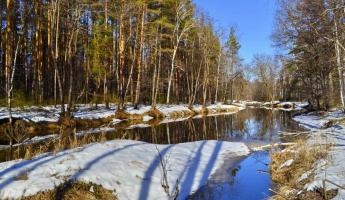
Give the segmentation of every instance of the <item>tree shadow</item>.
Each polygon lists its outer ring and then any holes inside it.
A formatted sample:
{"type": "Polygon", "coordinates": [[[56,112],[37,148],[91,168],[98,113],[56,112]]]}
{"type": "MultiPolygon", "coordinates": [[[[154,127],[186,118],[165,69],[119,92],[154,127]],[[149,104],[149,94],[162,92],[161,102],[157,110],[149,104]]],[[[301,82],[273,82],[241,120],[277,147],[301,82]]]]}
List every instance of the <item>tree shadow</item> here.
{"type": "Polygon", "coordinates": [[[70,176],[69,180],[72,181],[76,180],[94,165],[100,161],[119,152],[129,148],[131,147],[138,146],[143,144],[145,143],[136,143],[138,144],[133,144],[127,145],[118,149],[115,149],[103,154],[88,162],[83,169],[79,170],[78,172],[71,176],[70,176]]]}
{"type": "Polygon", "coordinates": [[[35,162],[43,159],[51,155],[52,154],[48,154],[46,155],[37,157],[33,159],[29,160],[24,160],[21,162],[15,164],[10,167],[5,169],[2,171],[0,171],[0,177],[1,177],[6,174],[14,170],[17,170],[26,166],[35,162]]]}
{"type": "MultiPolygon", "coordinates": [[[[194,182],[195,176],[200,164],[202,154],[202,150],[206,142],[205,140],[200,146],[198,150],[194,159],[189,167],[189,168],[181,185],[181,197],[188,196],[194,191],[192,191],[192,187],[194,182]]],[[[223,144],[223,142],[221,142],[217,141],[216,145],[214,148],[210,158],[202,174],[202,176],[198,184],[198,188],[206,184],[208,180],[214,166],[216,162],[220,151],[223,144]]]]}
{"type": "MultiPolygon", "coordinates": [[[[200,165],[203,154],[203,150],[208,141],[204,141],[197,147],[197,151],[188,157],[188,162],[177,181],[184,180],[179,184],[181,197],[188,197],[192,191],[193,184],[195,181],[195,177],[200,165]]],[[[12,171],[18,170],[18,173],[0,182],[0,190],[18,179],[18,177],[26,173],[34,170],[40,166],[55,160],[69,154],[69,152],[64,152],[51,157],[51,153],[44,156],[38,157],[32,160],[23,161],[12,166],[0,172],[0,177],[12,171]]],[[[55,199],[63,199],[65,195],[71,187],[70,186],[82,176],[86,172],[92,168],[96,164],[108,157],[132,147],[144,144],[145,143],[137,143],[135,144],[131,144],[106,152],[87,162],[83,168],[72,175],[68,179],[64,184],[61,191],[56,192],[55,199]]],[[[139,200],[144,200],[148,199],[150,188],[152,184],[152,180],[151,179],[154,173],[160,166],[161,160],[169,151],[169,150],[176,145],[170,145],[160,150],[158,155],[155,157],[146,170],[142,181],[139,196],[139,200]]],[[[198,187],[206,184],[214,167],[223,144],[224,143],[218,141],[215,145],[208,161],[202,174],[202,176],[198,184],[198,187]]]]}
{"type": "Polygon", "coordinates": [[[136,143],[138,144],[133,144],[127,145],[118,149],[115,149],[103,154],[88,162],[83,169],[79,170],[78,172],[73,175],[69,177],[68,181],[65,182],[61,188],[61,191],[58,191],[54,194],[56,195],[55,198],[56,200],[63,199],[65,194],[68,192],[74,182],[78,180],[79,177],[83,175],[86,171],[92,168],[95,164],[108,157],[114,155],[114,154],[132,147],[137,146],[144,144],[145,143],[136,143]]]}
{"type": "Polygon", "coordinates": [[[9,168],[8,169],[6,172],[7,173],[11,171],[15,170],[19,168],[23,168],[25,166],[33,163],[35,163],[33,166],[24,169],[20,171],[14,175],[8,178],[0,183],[0,190],[4,188],[6,186],[10,184],[14,181],[20,176],[30,171],[34,170],[40,166],[49,162],[57,159],[68,154],[69,153],[65,152],[57,156],[54,156],[45,160],[42,160],[42,159],[47,157],[51,155],[51,154],[46,156],[40,157],[36,160],[32,161],[33,160],[28,160],[27,162],[15,164],[17,165],[9,168]],[[35,162],[37,163],[34,162],[37,161],[39,162],[35,162]]]}
{"type": "Polygon", "coordinates": [[[155,157],[146,171],[142,182],[141,185],[139,196],[139,199],[141,200],[145,200],[148,198],[148,194],[150,189],[151,183],[151,178],[153,175],[156,169],[160,166],[161,162],[161,157],[163,158],[172,147],[176,145],[170,145],[165,148],[159,151],[160,156],[158,155],[155,157]]]}
{"type": "MultiPolygon", "coordinates": [[[[187,165],[189,166],[187,171],[185,175],[184,176],[183,182],[181,182],[180,188],[180,194],[184,194],[182,196],[188,195],[191,191],[195,176],[198,168],[200,164],[202,153],[202,151],[207,141],[203,141],[201,145],[199,147],[196,153],[194,159],[187,165]]],[[[181,172],[184,173],[184,172],[185,171],[181,172]]]]}

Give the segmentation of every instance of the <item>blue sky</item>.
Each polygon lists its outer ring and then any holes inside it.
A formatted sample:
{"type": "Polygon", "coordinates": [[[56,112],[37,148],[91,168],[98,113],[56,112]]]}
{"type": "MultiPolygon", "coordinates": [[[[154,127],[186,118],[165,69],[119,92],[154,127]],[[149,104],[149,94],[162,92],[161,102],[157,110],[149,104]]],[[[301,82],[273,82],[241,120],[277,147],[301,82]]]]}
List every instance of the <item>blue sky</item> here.
{"type": "Polygon", "coordinates": [[[275,0],[193,0],[196,5],[202,10],[206,12],[214,21],[217,27],[221,27],[228,32],[230,26],[235,26],[237,30],[237,34],[241,44],[240,54],[247,64],[249,63],[255,54],[268,54],[273,55],[275,51],[270,38],[273,29],[276,6],[275,0]]]}

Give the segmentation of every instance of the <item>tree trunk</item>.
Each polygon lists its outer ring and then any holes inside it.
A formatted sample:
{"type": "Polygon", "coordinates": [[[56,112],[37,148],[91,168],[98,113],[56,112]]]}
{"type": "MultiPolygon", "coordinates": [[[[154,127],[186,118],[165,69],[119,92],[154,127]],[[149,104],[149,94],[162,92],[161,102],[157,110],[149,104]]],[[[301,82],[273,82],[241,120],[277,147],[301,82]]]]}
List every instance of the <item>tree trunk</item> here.
{"type": "Polygon", "coordinates": [[[137,109],[138,107],[140,95],[141,79],[141,70],[142,60],[143,42],[144,25],[145,15],[145,9],[143,6],[142,10],[141,19],[140,38],[139,45],[139,49],[137,61],[138,72],[136,88],[135,97],[135,108],[137,109]]]}
{"type": "Polygon", "coordinates": [[[217,103],[218,97],[218,91],[219,79],[220,67],[221,57],[222,51],[222,47],[220,46],[218,58],[217,69],[216,84],[215,99],[215,103],[217,103]]]}
{"type": "Polygon", "coordinates": [[[175,59],[177,51],[178,46],[175,46],[174,48],[172,57],[171,62],[171,67],[170,72],[168,85],[167,98],[166,104],[170,104],[170,93],[172,80],[174,73],[174,69],[175,59]]]}
{"type": "Polygon", "coordinates": [[[162,47],[161,42],[162,38],[162,34],[160,31],[159,35],[160,35],[159,43],[158,64],[157,76],[155,85],[156,89],[155,88],[154,103],[153,102],[154,107],[155,107],[157,103],[157,98],[159,91],[160,87],[159,86],[161,70],[162,51],[162,47]]]}
{"type": "MultiPolygon", "coordinates": [[[[108,63],[110,62],[107,58],[105,64],[106,62],[105,68],[106,68],[104,76],[103,94],[104,102],[106,106],[107,109],[109,109],[109,105],[108,90],[108,75],[107,77],[108,63]]],[[[108,0],[106,0],[105,3],[105,29],[106,39],[108,36],[108,0]]]]}
{"type": "Polygon", "coordinates": [[[124,80],[125,60],[125,36],[124,13],[125,0],[120,0],[120,11],[119,18],[120,28],[119,55],[119,79],[120,97],[120,101],[118,105],[118,110],[123,110],[124,108],[125,95],[124,80]]]}
{"type": "Polygon", "coordinates": [[[158,44],[158,40],[159,36],[158,32],[159,30],[158,25],[156,31],[155,46],[155,54],[154,52],[155,57],[154,68],[153,75],[152,86],[151,91],[152,89],[151,98],[151,104],[152,108],[155,108],[156,106],[155,98],[156,84],[157,75],[158,61],[158,48],[159,50],[158,44]]]}
{"type": "Polygon", "coordinates": [[[338,71],[339,78],[340,94],[342,106],[345,107],[345,88],[344,77],[344,73],[343,66],[341,60],[341,50],[339,46],[339,40],[338,25],[336,17],[334,17],[335,36],[335,47],[336,59],[338,71]]]}
{"type": "Polygon", "coordinates": [[[12,0],[7,0],[6,3],[6,44],[5,63],[5,90],[8,91],[9,83],[9,77],[10,69],[12,58],[12,38],[11,40],[12,26],[11,21],[13,20],[11,19],[12,13],[12,0]]]}

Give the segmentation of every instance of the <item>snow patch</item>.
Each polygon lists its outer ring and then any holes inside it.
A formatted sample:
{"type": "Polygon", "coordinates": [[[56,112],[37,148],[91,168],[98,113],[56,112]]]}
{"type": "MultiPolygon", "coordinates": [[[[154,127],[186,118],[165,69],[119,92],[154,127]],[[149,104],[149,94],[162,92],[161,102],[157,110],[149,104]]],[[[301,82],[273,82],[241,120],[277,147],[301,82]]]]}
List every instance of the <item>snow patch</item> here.
{"type": "Polygon", "coordinates": [[[291,166],[291,164],[292,164],[294,160],[292,159],[290,159],[288,160],[281,165],[279,166],[279,170],[280,169],[291,166]]]}
{"type": "MultiPolygon", "coordinates": [[[[318,188],[323,188],[323,180],[326,179],[345,188],[345,125],[340,123],[341,124],[336,124],[328,128],[324,126],[331,120],[340,120],[345,118],[345,114],[339,110],[332,110],[334,111],[322,113],[322,116],[318,113],[313,113],[297,116],[293,118],[295,120],[305,127],[312,130],[312,131],[307,140],[307,144],[311,145],[318,144],[332,144],[328,152],[327,157],[318,161],[317,162],[312,170],[311,170],[315,175],[313,180],[305,185],[305,190],[309,191],[313,191],[318,188]]],[[[338,189],[338,192],[335,198],[336,200],[345,199],[345,191],[339,188],[333,184],[326,183],[326,190],[338,189]]],[[[306,172],[299,178],[299,182],[300,181],[308,177],[312,172],[306,172]]]]}
{"type": "Polygon", "coordinates": [[[10,199],[33,195],[39,192],[52,189],[58,185],[63,183],[66,179],[86,182],[90,182],[101,185],[108,190],[115,191],[119,199],[170,199],[162,187],[162,169],[160,165],[160,156],[168,162],[167,167],[169,188],[169,192],[173,193],[178,179],[178,187],[180,191],[178,199],[185,199],[190,194],[205,184],[208,179],[221,165],[223,160],[230,157],[241,156],[249,154],[249,149],[242,143],[235,142],[201,141],[196,142],[171,145],[155,145],[142,142],[126,140],[114,140],[103,143],[97,143],[91,144],[78,148],[60,152],[55,155],[48,153],[35,157],[31,160],[19,160],[0,163],[0,199],[10,199]],[[26,175],[27,179],[18,179],[22,174],[26,175]]]}

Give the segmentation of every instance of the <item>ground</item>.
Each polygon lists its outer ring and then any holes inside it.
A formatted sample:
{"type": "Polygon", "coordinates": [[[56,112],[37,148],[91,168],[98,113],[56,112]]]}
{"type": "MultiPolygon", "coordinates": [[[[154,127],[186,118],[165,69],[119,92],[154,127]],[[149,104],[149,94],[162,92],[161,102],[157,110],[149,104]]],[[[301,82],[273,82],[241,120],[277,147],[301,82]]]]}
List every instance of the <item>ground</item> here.
{"type": "Polygon", "coordinates": [[[94,143],[79,148],[63,151],[56,154],[48,153],[35,157],[30,160],[18,160],[6,162],[0,164],[0,199],[11,198],[18,198],[26,196],[30,196],[46,190],[51,190],[68,181],[76,181],[101,185],[106,190],[113,191],[119,199],[167,199],[178,191],[178,199],[183,199],[206,183],[207,180],[222,163],[225,158],[243,156],[249,154],[249,149],[243,143],[210,141],[203,141],[170,145],[155,145],[142,142],[126,140],[114,140],[103,143],[94,143]],[[161,185],[169,186],[167,192],[161,185]],[[164,183],[164,175],[167,171],[167,179],[164,183]]]}
{"type": "Polygon", "coordinates": [[[343,111],[335,109],[335,110],[328,112],[315,112],[294,117],[294,120],[301,124],[304,127],[311,131],[307,132],[308,139],[301,144],[296,145],[278,154],[280,161],[276,157],[276,162],[280,164],[281,170],[277,172],[277,176],[284,174],[283,170],[292,172],[296,177],[292,178],[293,183],[290,185],[285,184],[285,192],[281,195],[294,196],[300,196],[301,199],[306,198],[312,194],[316,200],[315,195],[322,199],[323,198],[340,200],[345,198],[345,123],[344,125],[345,115],[343,111]],[[306,171],[298,172],[296,170],[296,166],[299,169],[303,169],[306,171]],[[287,161],[291,162],[289,166],[283,166],[287,161]],[[304,158],[302,162],[297,161],[299,157],[304,158]],[[307,160],[312,161],[309,165],[305,165],[307,160]],[[303,163],[305,167],[301,167],[299,163],[303,163]],[[285,155],[285,159],[280,158],[285,155]]]}

